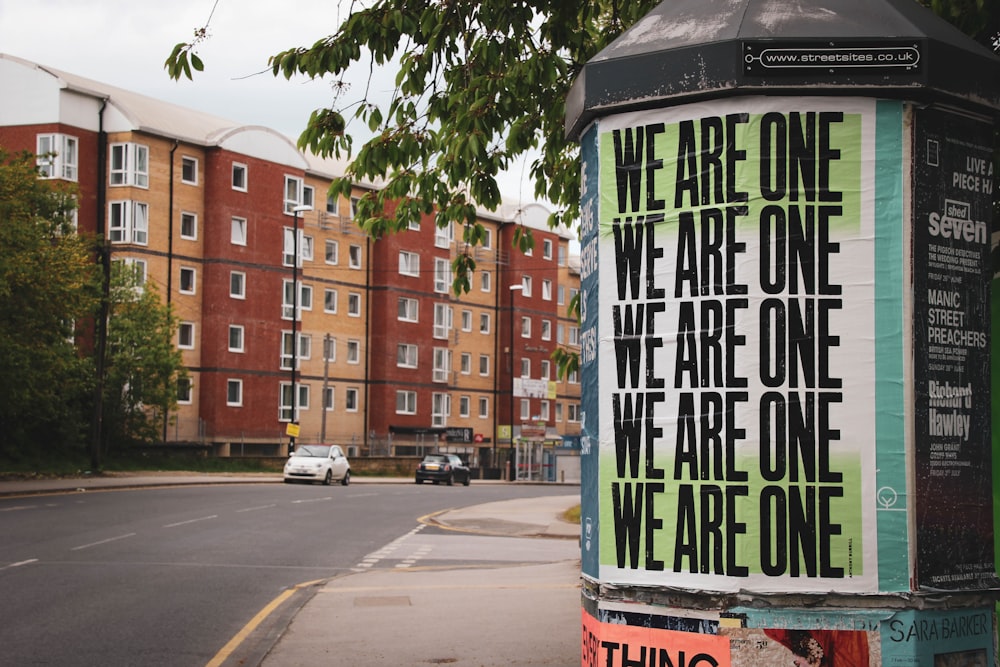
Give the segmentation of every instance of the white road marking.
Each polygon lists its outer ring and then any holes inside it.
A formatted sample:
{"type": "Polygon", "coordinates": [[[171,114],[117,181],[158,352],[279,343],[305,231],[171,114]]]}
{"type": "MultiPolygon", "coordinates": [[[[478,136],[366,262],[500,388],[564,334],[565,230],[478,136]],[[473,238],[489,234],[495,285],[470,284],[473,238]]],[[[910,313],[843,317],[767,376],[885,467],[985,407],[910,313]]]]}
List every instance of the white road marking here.
{"type": "Polygon", "coordinates": [[[71,551],[77,551],[104,544],[128,538],[136,535],[136,533],[131,533],[119,536],[71,548],[71,551]]]}
{"type": "Polygon", "coordinates": [[[0,567],[0,570],[4,570],[21,566],[33,563],[38,562],[38,559],[34,558],[9,564],[5,566],[0,567]]]}
{"type": "Polygon", "coordinates": [[[299,504],[332,500],[332,497],[328,496],[329,497],[325,497],[313,499],[308,499],[298,500],[292,501],[292,504],[299,504]]]}
{"type": "Polygon", "coordinates": [[[275,507],[277,504],[266,505],[262,506],[252,507],[236,510],[236,513],[241,513],[266,509],[275,507]]]}
{"type": "Polygon", "coordinates": [[[218,515],[209,515],[211,516],[202,517],[179,522],[165,525],[162,527],[166,528],[170,528],[194,523],[213,519],[218,518],[218,515]]]}

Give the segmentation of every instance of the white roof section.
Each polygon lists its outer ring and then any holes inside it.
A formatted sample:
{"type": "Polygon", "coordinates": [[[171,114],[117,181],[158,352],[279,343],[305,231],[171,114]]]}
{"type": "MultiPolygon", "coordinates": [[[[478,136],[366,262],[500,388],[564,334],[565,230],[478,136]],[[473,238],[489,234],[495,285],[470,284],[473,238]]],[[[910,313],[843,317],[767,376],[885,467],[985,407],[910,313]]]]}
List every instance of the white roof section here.
{"type": "MultiPolygon", "coordinates": [[[[97,132],[102,118],[105,132],[141,132],[206,147],[219,147],[240,154],[300,169],[319,177],[336,178],[344,175],[348,163],[347,159],[327,158],[299,151],[294,141],[279,132],[263,126],[248,125],[191,109],[9,55],[0,52],[0,89],[5,99],[17,99],[18,104],[0,104],[0,125],[16,125],[60,123],[97,132]]],[[[481,217],[501,222],[522,224],[531,228],[554,232],[564,238],[575,238],[575,234],[564,228],[551,230],[546,223],[551,210],[538,202],[523,203],[505,200],[497,212],[478,207],[481,217]]],[[[378,189],[384,185],[383,180],[370,183],[356,183],[360,188],[378,189]]]]}

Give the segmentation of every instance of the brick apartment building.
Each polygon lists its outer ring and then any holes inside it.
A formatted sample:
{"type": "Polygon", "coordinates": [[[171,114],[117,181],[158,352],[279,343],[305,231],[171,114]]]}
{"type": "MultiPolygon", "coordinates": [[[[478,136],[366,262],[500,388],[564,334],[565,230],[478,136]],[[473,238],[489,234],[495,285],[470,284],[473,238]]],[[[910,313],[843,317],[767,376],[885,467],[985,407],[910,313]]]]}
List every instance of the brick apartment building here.
{"type": "Polygon", "coordinates": [[[537,204],[480,213],[490,240],[480,248],[465,249],[460,229],[437,229],[431,216],[409,230],[373,242],[352,221],[357,199],[374,184],[357,184],[351,199],[327,198],[328,186],[344,165],[299,151],[292,140],[266,127],[242,125],[0,53],[0,147],[39,154],[40,177],[74,181],[79,187],[78,229],[107,236],[114,261],[132,264],[172,307],[180,322],[177,339],[191,382],[180,388],[178,408],[168,428],[167,442],[202,442],[223,455],[283,453],[291,420],[300,424],[299,442],[331,442],[345,445],[353,455],[417,454],[432,448],[459,452],[474,465],[492,466],[511,448],[511,425],[520,460],[551,467],[554,451],[571,451],[580,432],[578,379],[559,380],[550,354],[559,347],[578,351],[577,325],[567,308],[580,283],[575,257],[570,256],[571,235],[546,227],[547,209],[537,204]],[[460,252],[473,252],[477,263],[471,291],[457,297],[451,291],[450,261],[460,252]],[[529,256],[510,249],[517,225],[531,226],[537,244],[529,256]]]}

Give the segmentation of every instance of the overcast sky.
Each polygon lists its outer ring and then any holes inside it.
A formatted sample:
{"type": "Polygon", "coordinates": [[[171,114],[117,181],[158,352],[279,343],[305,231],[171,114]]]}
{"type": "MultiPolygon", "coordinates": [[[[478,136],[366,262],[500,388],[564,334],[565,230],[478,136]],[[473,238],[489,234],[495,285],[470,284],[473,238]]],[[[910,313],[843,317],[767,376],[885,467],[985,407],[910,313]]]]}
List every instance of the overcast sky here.
{"type": "MultiPolygon", "coordinates": [[[[162,65],[176,43],[190,40],[195,29],[205,24],[213,10],[214,0],[0,0],[0,52],[250,125],[268,126],[297,140],[313,110],[333,103],[330,81],[275,78],[267,67],[268,57],[289,48],[310,45],[335,31],[341,18],[338,0],[219,0],[209,27],[210,38],[196,49],[207,69],[194,75],[194,80],[170,81],[162,65]]],[[[532,189],[524,169],[523,185],[520,172],[503,178],[500,186],[506,199],[531,201],[532,189]]],[[[352,88],[346,99],[357,99],[364,89],[367,67],[351,73],[352,88]]],[[[392,74],[374,83],[388,93],[393,81],[392,74]]],[[[363,136],[355,136],[355,150],[359,146],[363,136]]]]}

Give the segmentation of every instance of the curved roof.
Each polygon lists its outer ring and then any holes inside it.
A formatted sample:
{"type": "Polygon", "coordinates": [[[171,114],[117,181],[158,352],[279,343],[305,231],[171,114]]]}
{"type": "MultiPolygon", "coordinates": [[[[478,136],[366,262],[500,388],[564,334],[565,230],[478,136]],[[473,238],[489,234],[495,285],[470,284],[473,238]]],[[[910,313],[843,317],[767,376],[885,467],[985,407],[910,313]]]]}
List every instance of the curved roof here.
{"type": "Polygon", "coordinates": [[[913,0],[665,0],[584,66],[567,99],[566,132],[576,139],[594,117],[625,110],[687,103],[700,98],[750,94],[818,94],[884,96],[924,101],[944,98],[987,111],[1000,111],[1000,58],[913,0]]]}

